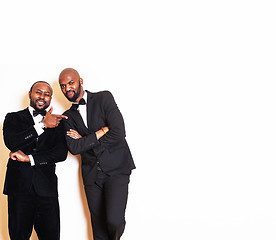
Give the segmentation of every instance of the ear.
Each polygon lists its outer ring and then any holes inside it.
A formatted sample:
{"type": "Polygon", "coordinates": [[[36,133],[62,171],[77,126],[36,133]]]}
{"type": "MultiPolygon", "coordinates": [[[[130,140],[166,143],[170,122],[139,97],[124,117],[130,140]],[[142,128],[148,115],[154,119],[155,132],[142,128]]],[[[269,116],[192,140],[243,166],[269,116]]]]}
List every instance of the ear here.
{"type": "Polygon", "coordinates": [[[31,92],[29,90],[29,94],[27,95],[29,95],[29,99],[31,99],[31,92]]]}
{"type": "Polygon", "coordinates": [[[83,79],[81,77],[80,80],[81,85],[83,85],[83,79]]]}

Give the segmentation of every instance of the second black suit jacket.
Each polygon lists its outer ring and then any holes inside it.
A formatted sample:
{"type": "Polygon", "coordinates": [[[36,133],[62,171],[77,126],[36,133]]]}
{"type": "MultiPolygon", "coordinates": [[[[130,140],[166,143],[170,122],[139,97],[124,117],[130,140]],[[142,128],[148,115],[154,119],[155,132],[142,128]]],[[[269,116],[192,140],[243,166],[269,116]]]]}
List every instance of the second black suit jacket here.
{"type": "Polygon", "coordinates": [[[130,174],[131,170],[135,168],[135,167],[131,153],[125,138],[125,127],[123,118],[119,110],[111,93],[107,91],[92,93],[87,90],[87,117],[88,129],[85,125],[81,116],[78,111],[73,109],[73,106],[63,114],[69,117],[64,122],[66,130],[73,129],[80,133],[82,138],[76,140],[67,136],[66,139],[69,150],[73,155],[81,154],[82,164],[82,173],[84,184],[87,185],[93,184],[96,176],[96,169],[97,163],[99,163],[104,172],[110,175],[122,173],[130,174]],[[102,128],[107,125],[110,129],[108,133],[98,140],[97,140],[95,132],[102,128]]]}
{"type": "Polygon", "coordinates": [[[14,152],[21,149],[25,154],[34,156],[35,166],[31,166],[31,164],[26,162],[20,162],[15,160],[9,159],[7,167],[6,177],[4,187],[4,194],[13,195],[23,195],[29,192],[32,187],[33,186],[38,194],[42,196],[57,196],[57,177],[55,173],[55,163],[66,159],[68,152],[64,135],[65,135],[64,127],[61,122],[58,127],[47,129],[38,137],[37,133],[34,127],[34,122],[28,108],[20,111],[7,114],[4,121],[3,130],[5,144],[10,151],[14,152]]]}

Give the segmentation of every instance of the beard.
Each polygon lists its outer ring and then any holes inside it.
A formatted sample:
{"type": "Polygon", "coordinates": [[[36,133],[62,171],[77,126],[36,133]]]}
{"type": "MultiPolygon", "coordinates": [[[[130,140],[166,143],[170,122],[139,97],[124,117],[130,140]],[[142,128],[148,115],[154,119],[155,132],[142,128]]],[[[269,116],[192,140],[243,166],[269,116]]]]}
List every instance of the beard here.
{"type": "Polygon", "coordinates": [[[71,90],[70,91],[74,92],[74,95],[72,97],[68,97],[67,93],[69,92],[67,92],[65,93],[65,97],[71,102],[75,102],[78,98],[80,96],[81,90],[81,85],[79,81],[79,85],[77,91],[71,90]]]}
{"type": "Polygon", "coordinates": [[[36,99],[38,100],[31,99],[30,102],[30,106],[34,108],[38,113],[39,111],[39,113],[44,111],[45,110],[50,106],[48,105],[47,105],[46,101],[45,101],[41,99],[36,99]],[[44,107],[42,108],[37,107],[37,104],[35,104],[39,101],[44,101],[44,107]]]}

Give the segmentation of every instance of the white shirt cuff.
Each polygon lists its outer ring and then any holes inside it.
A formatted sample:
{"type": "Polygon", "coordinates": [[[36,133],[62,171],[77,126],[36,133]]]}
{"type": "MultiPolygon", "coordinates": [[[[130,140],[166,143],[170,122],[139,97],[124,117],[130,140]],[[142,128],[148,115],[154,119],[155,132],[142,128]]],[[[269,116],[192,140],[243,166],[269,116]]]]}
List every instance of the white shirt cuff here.
{"type": "Polygon", "coordinates": [[[43,130],[44,124],[40,122],[38,124],[37,122],[34,126],[35,129],[39,137],[44,131],[44,128],[43,130]]]}
{"type": "Polygon", "coordinates": [[[28,155],[30,160],[31,166],[35,166],[35,162],[33,156],[32,155],[28,155]]]}

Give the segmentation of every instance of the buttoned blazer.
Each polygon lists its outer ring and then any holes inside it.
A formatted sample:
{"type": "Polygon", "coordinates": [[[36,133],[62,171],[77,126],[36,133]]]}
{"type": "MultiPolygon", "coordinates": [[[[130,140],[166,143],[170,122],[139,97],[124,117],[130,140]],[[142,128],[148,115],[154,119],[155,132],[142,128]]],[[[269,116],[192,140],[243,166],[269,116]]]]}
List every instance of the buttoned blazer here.
{"type": "Polygon", "coordinates": [[[86,127],[78,110],[74,110],[72,107],[63,114],[69,117],[64,122],[66,130],[74,129],[79,132],[82,138],[78,139],[74,139],[66,135],[66,140],[69,151],[74,155],[81,154],[82,164],[82,174],[85,186],[86,185],[92,184],[96,174],[96,167],[98,162],[104,172],[110,175],[122,173],[129,174],[135,166],[129,147],[125,138],[126,137],[124,121],[122,116],[112,95],[109,91],[105,91],[94,93],[87,91],[87,119],[88,127],[86,127]],[[109,126],[110,131],[97,141],[95,132],[105,126],[109,126]]]}
{"type": "Polygon", "coordinates": [[[20,150],[24,152],[25,154],[34,156],[35,166],[31,166],[31,164],[10,159],[8,161],[5,181],[4,186],[4,194],[13,195],[23,195],[29,192],[32,186],[33,186],[38,194],[42,196],[57,196],[57,177],[55,173],[55,163],[66,160],[68,150],[66,144],[64,127],[62,121],[57,128],[52,128],[46,129],[39,137],[34,127],[34,121],[27,107],[26,109],[20,111],[7,114],[4,121],[3,128],[4,142],[8,149],[12,152],[20,150]]]}

